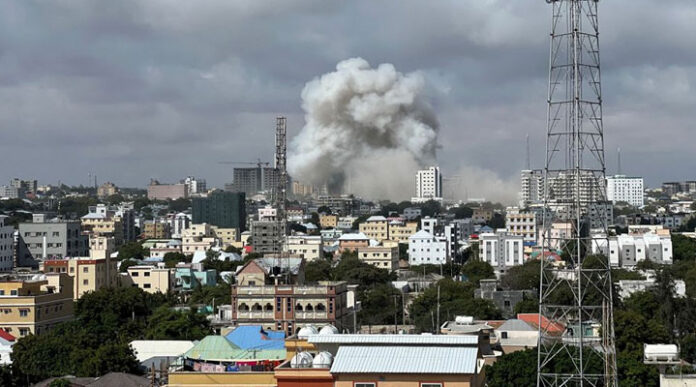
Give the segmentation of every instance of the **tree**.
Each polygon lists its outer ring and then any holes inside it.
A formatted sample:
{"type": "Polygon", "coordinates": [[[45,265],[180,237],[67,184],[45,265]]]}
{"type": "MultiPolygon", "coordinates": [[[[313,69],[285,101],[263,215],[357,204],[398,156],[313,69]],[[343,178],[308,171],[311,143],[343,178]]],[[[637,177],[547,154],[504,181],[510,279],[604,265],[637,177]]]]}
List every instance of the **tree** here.
{"type": "Polygon", "coordinates": [[[231,253],[242,254],[242,250],[234,246],[230,245],[223,250],[227,253],[231,253]]]}
{"type": "Polygon", "coordinates": [[[330,207],[326,206],[321,206],[317,208],[317,213],[322,214],[331,215],[332,213],[332,211],[330,207]]]}
{"type": "Polygon", "coordinates": [[[537,351],[534,349],[528,349],[523,351],[518,351],[501,356],[491,365],[487,365],[485,368],[486,381],[489,386],[536,386],[537,360],[537,351]]]}
{"type": "Polygon", "coordinates": [[[501,228],[505,228],[506,224],[505,218],[502,214],[498,213],[494,213],[491,219],[485,224],[495,230],[501,228]]]}
{"type": "Polygon", "coordinates": [[[187,210],[192,207],[191,206],[191,200],[189,199],[183,198],[180,198],[173,200],[168,203],[169,210],[173,211],[174,212],[182,212],[187,210]]]}
{"type": "Polygon", "coordinates": [[[540,278],[541,262],[538,260],[531,260],[526,262],[522,265],[514,266],[507,271],[501,278],[501,284],[503,288],[516,290],[537,289],[539,288],[540,278]]]}
{"type": "Polygon", "coordinates": [[[132,259],[125,259],[120,262],[119,271],[122,273],[126,273],[129,267],[138,265],[138,262],[132,259]]]}
{"type": "Polygon", "coordinates": [[[145,330],[145,338],[152,340],[199,340],[212,333],[209,323],[205,315],[197,313],[193,308],[182,312],[176,311],[167,306],[162,306],[155,310],[153,314],[148,320],[148,324],[145,330]]]}
{"type": "Polygon", "coordinates": [[[390,284],[378,284],[366,291],[362,292],[359,296],[361,303],[360,319],[362,324],[377,325],[395,324],[394,318],[396,314],[397,322],[401,317],[402,294],[390,284]],[[397,297],[396,304],[394,298],[397,297]]]}
{"type": "Polygon", "coordinates": [[[320,218],[318,213],[314,212],[312,212],[311,215],[311,223],[318,227],[319,227],[320,223],[320,218]]]}
{"type": "Polygon", "coordinates": [[[433,217],[440,213],[441,211],[441,203],[437,201],[433,200],[429,200],[421,204],[421,215],[424,217],[433,217]]]}
{"type": "Polygon", "coordinates": [[[379,284],[387,283],[396,279],[396,275],[388,270],[379,268],[370,264],[357,259],[357,255],[344,254],[336,267],[332,271],[331,276],[333,280],[340,281],[345,281],[351,284],[358,284],[361,291],[379,284]]]}
{"type": "Polygon", "coordinates": [[[230,284],[222,281],[213,286],[201,286],[194,288],[188,300],[188,304],[192,306],[200,304],[211,305],[213,304],[218,305],[230,304],[231,300],[231,289],[230,284]]]}
{"type": "Polygon", "coordinates": [[[359,224],[363,223],[364,222],[368,219],[368,216],[364,215],[361,215],[353,222],[352,227],[353,230],[358,230],[359,228],[359,224]]]}
{"type": "Polygon", "coordinates": [[[126,199],[120,194],[114,194],[109,196],[104,199],[105,202],[111,205],[114,205],[122,203],[126,199]]]}
{"type": "Polygon", "coordinates": [[[131,258],[140,260],[144,259],[145,256],[149,256],[149,249],[145,249],[140,242],[128,242],[121,246],[118,251],[118,258],[122,260],[131,258]]]}
{"type": "Polygon", "coordinates": [[[517,303],[514,308],[514,314],[516,315],[520,313],[539,313],[539,304],[538,299],[525,296],[523,296],[523,300],[517,303]]]}
{"type": "Polygon", "coordinates": [[[461,205],[459,206],[450,208],[448,212],[454,214],[455,218],[458,219],[462,219],[471,218],[473,215],[473,209],[465,205],[461,205]]]}
{"type": "Polygon", "coordinates": [[[469,282],[474,283],[478,288],[479,282],[482,279],[494,278],[495,276],[494,270],[492,266],[486,262],[478,260],[469,260],[461,269],[462,273],[468,278],[469,282]]]}
{"type": "Polygon", "coordinates": [[[317,259],[307,263],[305,266],[305,281],[308,283],[314,283],[320,281],[329,280],[331,275],[331,264],[327,260],[321,259],[317,259]]]}
{"type": "Polygon", "coordinates": [[[189,263],[193,260],[191,255],[186,255],[180,252],[167,252],[163,257],[163,262],[165,263],[165,267],[170,268],[174,268],[179,262],[189,263]]]}
{"type": "Polygon", "coordinates": [[[672,241],[673,253],[674,261],[696,261],[696,240],[679,234],[672,234],[672,241]]]}
{"type": "Polygon", "coordinates": [[[67,379],[63,378],[57,378],[57,379],[52,380],[48,387],[71,387],[72,383],[67,379]]]}

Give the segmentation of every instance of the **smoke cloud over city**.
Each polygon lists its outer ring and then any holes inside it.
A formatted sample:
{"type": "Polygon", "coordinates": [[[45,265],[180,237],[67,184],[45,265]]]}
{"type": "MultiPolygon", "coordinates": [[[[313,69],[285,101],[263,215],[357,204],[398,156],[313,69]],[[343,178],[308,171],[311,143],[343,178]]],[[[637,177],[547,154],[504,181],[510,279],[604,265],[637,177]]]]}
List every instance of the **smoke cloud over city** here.
{"type": "Polygon", "coordinates": [[[435,163],[439,122],[428,104],[422,97],[425,81],[420,73],[399,73],[392,64],[382,64],[375,68],[362,58],[351,58],[338,63],[335,71],[323,75],[307,83],[302,92],[302,107],[305,112],[305,126],[293,140],[290,147],[289,170],[294,179],[320,187],[326,184],[331,192],[348,191],[367,198],[407,199],[413,195],[414,172],[420,167],[435,163]]]}

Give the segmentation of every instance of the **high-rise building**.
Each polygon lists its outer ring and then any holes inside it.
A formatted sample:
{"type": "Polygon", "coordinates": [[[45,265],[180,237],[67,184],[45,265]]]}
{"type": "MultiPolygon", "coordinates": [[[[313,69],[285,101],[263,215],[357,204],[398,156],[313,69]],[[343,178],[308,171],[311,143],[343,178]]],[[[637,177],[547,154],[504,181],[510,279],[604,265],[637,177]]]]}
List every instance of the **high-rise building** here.
{"type": "Polygon", "coordinates": [[[240,233],[246,230],[246,212],[245,193],[241,192],[227,192],[219,190],[215,190],[206,197],[193,198],[192,205],[192,223],[197,224],[205,223],[224,228],[235,228],[239,229],[240,233]]]}
{"type": "Polygon", "coordinates": [[[270,167],[251,167],[247,168],[234,168],[233,172],[234,182],[225,186],[227,191],[238,192],[242,192],[248,195],[253,195],[261,192],[265,192],[269,193],[274,191],[278,184],[279,175],[277,169],[270,167]]]}
{"type": "Polygon", "coordinates": [[[115,194],[118,193],[118,188],[115,184],[110,182],[107,182],[98,187],[97,191],[97,195],[99,199],[103,199],[115,194]]]}
{"type": "Polygon", "coordinates": [[[500,231],[495,233],[483,233],[479,235],[479,258],[483,261],[488,263],[494,268],[496,275],[500,276],[512,267],[524,264],[524,248],[523,244],[524,240],[522,236],[512,235],[504,231],[500,231]]]}
{"type": "Polygon", "coordinates": [[[635,207],[643,207],[644,203],[644,185],[643,178],[639,177],[631,177],[623,175],[607,176],[607,200],[615,204],[618,202],[625,202],[635,207]]]}
{"type": "Polygon", "coordinates": [[[148,188],[148,199],[153,200],[175,200],[181,198],[186,198],[189,196],[188,187],[187,185],[182,183],[178,184],[161,184],[156,180],[152,180],[148,188]]]}
{"type": "Polygon", "coordinates": [[[38,186],[37,180],[24,180],[15,178],[10,181],[10,186],[21,190],[27,194],[36,194],[38,186]]]}
{"type": "Polygon", "coordinates": [[[439,167],[434,166],[424,170],[420,170],[416,173],[415,186],[415,197],[411,200],[414,202],[422,202],[430,200],[442,200],[442,176],[439,167]]]}
{"type": "Polygon", "coordinates": [[[520,205],[524,207],[530,204],[541,203],[543,202],[544,192],[544,177],[543,170],[536,169],[538,170],[521,170],[521,177],[520,205]]]}
{"type": "MultiPolygon", "coordinates": [[[[27,248],[30,255],[37,259],[53,257],[58,258],[87,256],[89,252],[89,244],[88,237],[82,234],[80,221],[64,220],[57,218],[48,220],[45,214],[34,214],[32,223],[19,223],[19,235],[22,241],[27,248]]],[[[18,257],[19,260],[24,260],[30,257],[18,257]]]]}
{"type": "Polygon", "coordinates": [[[89,213],[81,218],[83,231],[92,236],[100,236],[113,237],[117,247],[125,243],[136,239],[135,228],[134,212],[129,204],[124,204],[117,206],[110,206],[103,204],[89,207],[89,213]]]}
{"type": "Polygon", "coordinates": [[[509,235],[522,236],[525,242],[536,243],[537,226],[536,213],[522,210],[516,207],[508,207],[506,210],[506,230],[509,235]]]}
{"type": "Polygon", "coordinates": [[[14,229],[8,222],[8,216],[0,215],[0,271],[6,272],[13,270],[13,237],[14,229]]]}
{"type": "Polygon", "coordinates": [[[192,176],[188,176],[185,180],[181,181],[187,186],[187,188],[189,195],[205,193],[207,189],[206,183],[206,179],[198,179],[192,176]]]}

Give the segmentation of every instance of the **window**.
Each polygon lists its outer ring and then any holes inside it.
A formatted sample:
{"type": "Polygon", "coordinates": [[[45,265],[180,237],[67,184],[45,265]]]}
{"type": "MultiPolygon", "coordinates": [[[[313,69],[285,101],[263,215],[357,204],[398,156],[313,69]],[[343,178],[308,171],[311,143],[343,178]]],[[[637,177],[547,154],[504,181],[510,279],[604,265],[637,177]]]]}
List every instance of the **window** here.
{"type": "Polygon", "coordinates": [[[14,289],[9,292],[11,292],[10,294],[14,296],[16,296],[18,293],[19,292],[15,289],[14,289]]]}
{"type": "Polygon", "coordinates": [[[356,382],[355,384],[354,382],[354,387],[376,387],[376,383],[372,382],[356,382]]]}
{"type": "Polygon", "coordinates": [[[143,285],[143,288],[147,289],[151,288],[151,284],[147,283],[143,285]]]}
{"type": "Polygon", "coordinates": [[[89,268],[87,267],[83,267],[83,273],[87,273],[89,272],[89,268]]]}
{"type": "Polygon", "coordinates": [[[501,331],[501,338],[503,339],[507,339],[508,337],[508,332],[503,331],[502,333],[501,331]]]}
{"type": "Polygon", "coordinates": [[[421,383],[421,387],[442,387],[442,383],[421,383]]]}
{"type": "Polygon", "coordinates": [[[89,283],[88,279],[84,279],[83,281],[83,285],[88,285],[89,283]]]}
{"type": "Polygon", "coordinates": [[[5,295],[5,291],[4,290],[0,290],[0,295],[5,295]]]}
{"type": "Polygon", "coordinates": [[[19,328],[20,336],[25,336],[29,334],[29,329],[27,328],[19,328]]]}
{"type": "Polygon", "coordinates": [[[143,273],[145,277],[149,277],[150,276],[150,272],[145,272],[143,273]]]}
{"type": "Polygon", "coordinates": [[[139,272],[135,271],[134,270],[131,274],[132,277],[137,277],[139,276],[139,272]]]}
{"type": "Polygon", "coordinates": [[[29,309],[20,309],[19,311],[20,317],[27,317],[28,315],[29,309]]]}

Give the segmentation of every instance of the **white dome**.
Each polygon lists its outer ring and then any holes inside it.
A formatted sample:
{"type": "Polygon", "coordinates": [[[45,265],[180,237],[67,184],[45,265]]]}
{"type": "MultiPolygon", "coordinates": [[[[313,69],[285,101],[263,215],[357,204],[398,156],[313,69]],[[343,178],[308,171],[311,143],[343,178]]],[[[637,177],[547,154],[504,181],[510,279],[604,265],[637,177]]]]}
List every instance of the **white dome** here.
{"type": "Polygon", "coordinates": [[[312,355],[307,352],[298,352],[291,360],[291,368],[308,368],[312,366],[313,360],[312,355]]]}
{"type": "Polygon", "coordinates": [[[298,331],[297,336],[300,339],[307,339],[310,335],[314,335],[318,333],[317,329],[313,326],[309,325],[302,328],[298,331]]]}
{"type": "Polygon", "coordinates": [[[320,331],[319,332],[320,335],[329,335],[338,334],[339,332],[337,328],[332,325],[327,325],[323,327],[322,327],[320,331]]]}
{"type": "Polygon", "coordinates": [[[333,356],[330,352],[323,351],[321,352],[315,356],[312,364],[312,368],[330,368],[333,361],[333,356]]]}

